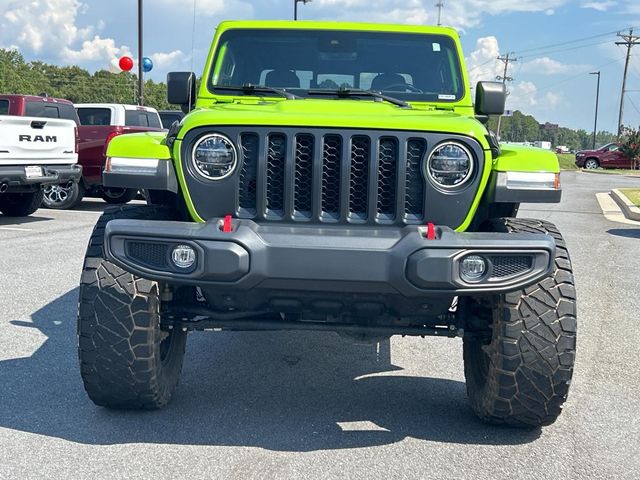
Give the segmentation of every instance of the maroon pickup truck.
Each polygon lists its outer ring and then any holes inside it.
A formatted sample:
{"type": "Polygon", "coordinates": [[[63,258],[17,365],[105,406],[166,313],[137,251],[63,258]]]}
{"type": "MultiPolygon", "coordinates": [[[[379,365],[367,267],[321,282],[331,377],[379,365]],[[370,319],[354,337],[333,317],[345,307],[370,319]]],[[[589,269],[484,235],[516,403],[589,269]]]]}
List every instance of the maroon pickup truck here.
{"type": "Polygon", "coordinates": [[[620,146],[614,143],[610,143],[596,150],[585,150],[577,152],[575,162],[576,166],[587,169],[608,168],[632,169],[632,160],[620,150],[620,146]]]}
{"type": "Polygon", "coordinates": [[[85,194],[100,196],[108,203],[117,204],[127,203],[137,195],[137,189],[127,189],[105,188],[102,184],[102,173],[106,160],[105,154],[108,143],[114,137],[122,134],[149,131],[162,131],[162,124],[157,111],[153,108],[133,105],[111,104],[76,104],[75,109],[79,118],[80,125],[78,129],[79,145],[79,162],[83,168],[82,181],[75,185],[58,185],[45,191],[44,203],[48,208],[65,209],[72,208],[80,202],[85,194]]]}

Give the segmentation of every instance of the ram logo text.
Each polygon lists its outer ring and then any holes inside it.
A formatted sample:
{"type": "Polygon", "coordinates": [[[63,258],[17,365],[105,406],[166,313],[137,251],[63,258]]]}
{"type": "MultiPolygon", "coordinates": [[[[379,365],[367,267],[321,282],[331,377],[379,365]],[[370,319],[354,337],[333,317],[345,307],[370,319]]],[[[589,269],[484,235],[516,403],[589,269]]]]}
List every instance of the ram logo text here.
{"type": "Polygon", "coordinates": [[[53,136],[47,135],[48,136],[36,135],[35,136],[29,135],[19,135],[19,142],[34,142],[53,143],[57,143],[57,136],[53,136]]]}

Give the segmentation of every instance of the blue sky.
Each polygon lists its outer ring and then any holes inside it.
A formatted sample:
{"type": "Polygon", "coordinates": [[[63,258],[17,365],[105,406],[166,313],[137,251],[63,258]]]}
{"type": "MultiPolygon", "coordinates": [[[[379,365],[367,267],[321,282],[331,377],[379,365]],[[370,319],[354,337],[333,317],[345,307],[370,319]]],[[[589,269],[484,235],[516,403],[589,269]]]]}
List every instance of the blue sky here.
{"type": "MultiPolygon", "coordinates": [[[[602,73],[599,128],[615,132],[624,57],[623,48],[615,45],[615,32],[635,26],[640,35],[640,1],[636,0],[444,0],[443,23],[457,28],[460,32],[472,80],[491,79],[501,72],[501,64],[494,57],[512,51],[518,59],[510,72],[513,82],[507,107],[535,115],[537,119],[575,128],[593,129],[596,78],[587,73],[600,69],[602,73]],[[603,35],[580,42],[551,46],[599,34],[603,35]]],[[[110,60],[123,54],[136,53],[136,0],[0,0],[0,48],[17,48],[29,60],[40,60],[56,64],[77,64],[91,70],[107,68],[110,60]]],[[[145,54],[153,58],[156,66],[150,77],[161,81],[169,70],[187,70],[193,65],[196,72],[202,69],[215,26],[223,19],[291,19],[293,0],[252,1],[242,0],[196,0],[195,39],[193,35],[194,0],[145,0],[146,23],[145,54]]],[[[310,4],[300,7],[300,18],[401,23],[435,24],[437,15],[436,0],[314,0],[310,4]]],[[[629,93],[625,105],[625,124],[640,125],[640,44],[633,52],[628,82],[629,93]]]]}

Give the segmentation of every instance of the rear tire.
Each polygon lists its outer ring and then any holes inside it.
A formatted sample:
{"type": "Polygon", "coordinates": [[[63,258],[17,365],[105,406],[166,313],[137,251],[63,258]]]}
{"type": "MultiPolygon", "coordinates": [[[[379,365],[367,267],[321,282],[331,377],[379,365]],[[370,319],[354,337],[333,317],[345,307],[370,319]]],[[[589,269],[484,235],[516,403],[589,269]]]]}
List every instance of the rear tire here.
{"type": "Polygon", "coordinates": [[[112,219],[167,220],[174,219],[170,209],[143,205],[107,209],[98,221],[89,242],[84,264],[80,287],[78,313],[78,348],[81,374],[85,389],[94,403],[105,407],[123,409],[158,409],[169,403],[178,381],[184,357],[187,333],[179,329],[164,331],[160,329],[160,287],[157,282],[138,277],[105,260],[103,247],[105,226],[112,219]]]}
{"type": "Polygon", "coordinates": [[[76,206],[82,201],[85,193],[85,189],[81,180],[78,182],[73,182],[72,186],[68,187],[64,185],[47,185],[44,189],[43,205],[48,208],[62,210],[74,208],[76,206]]]}
{"type": "Polygon", "coordinates": [[[576,344],[576,296],[570,259],[562,236],[553,224],[541,221],[509,218],[491,220],[490,231],[509,232],[544,233],[553,236],[556,242],[555,268],[550,276],[525,289],[493,297],[486,311],[492,332],[489,340],[476,336],[464,339],[464,361],[467,390],[472,408],[480,418],[490,423],[529,427],[548,425],[556,420],[566,399],[573,372],[576,344]]]}
{"type": "Polygon", "coordinates": [[[118,205],[125,204],[136,198],[138,191],[137,189],[123,188],[113,188],[103,187],[101,194],[101,198],[106,202],[113,205],[118,205]]]}
{"type": "Polygon", "coordinates": [[[38,190],[38,191],[26,193],[7,193],[0,195],[0,210],[5,216],[12,217],[24,217],[32,214],[39,209],[43,201],[43,190],[38,190]]]}

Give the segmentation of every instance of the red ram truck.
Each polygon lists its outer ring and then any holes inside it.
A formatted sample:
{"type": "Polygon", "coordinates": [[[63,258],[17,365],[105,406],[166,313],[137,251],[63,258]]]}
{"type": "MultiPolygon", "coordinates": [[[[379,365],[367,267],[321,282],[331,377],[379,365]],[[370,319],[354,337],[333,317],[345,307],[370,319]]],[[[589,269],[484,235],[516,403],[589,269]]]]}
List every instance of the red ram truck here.
{"type": "Polygon", "coordinates": [[[112,138],[122,134],[149,131],[159,131],[163,130],[160,117],[157,110],[149,107],[119,104],[95,104],[76,104],[75,109],[79,118],[80,125],[78,129],[79,143],[79,162],[83,168],[82,180],[78,184],[72,185],[58,185],[50,196],[45,192],[44,204],[49,208],[62,209],[72,208],[78,204],[86,194],[100,196],[107,202],[113,204],[124,204],[136,197],[137,189],[111,188],[102,187],[102,173],[106,160],[105,154],[108,144],[112,138]]]}

